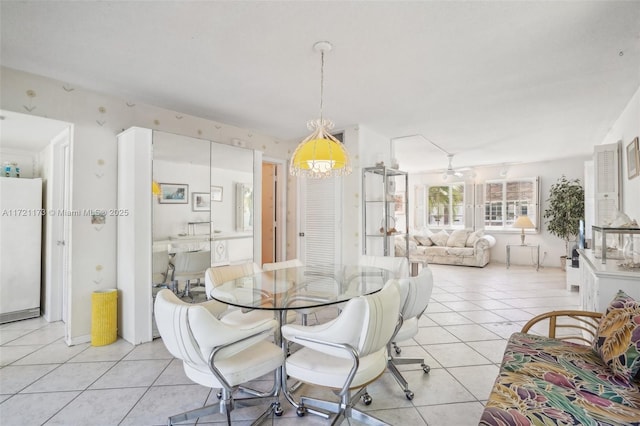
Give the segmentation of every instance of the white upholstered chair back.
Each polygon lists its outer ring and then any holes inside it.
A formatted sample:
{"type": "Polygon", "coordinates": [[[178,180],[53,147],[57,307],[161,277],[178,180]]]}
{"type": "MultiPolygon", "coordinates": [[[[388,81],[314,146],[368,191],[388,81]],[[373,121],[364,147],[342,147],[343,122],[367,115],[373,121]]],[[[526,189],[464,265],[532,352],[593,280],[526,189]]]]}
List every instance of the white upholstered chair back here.
{"type": "Polygon", "coordinates": [[[170,276],[168,276],[169,268],[170,263],[168,250],[164,249],[166,250],[153,251],[152,256],[152,284],[159,284],[166,283],[170,276]]]}
{"type": "Polygon", "coordinates": [[[166,289],[160,291],[156,296],[154,309],[155,313],[155,318],[158,330],[167,349],[172,355],[186,363],[199,366],[208,369],[207,364],[203,359],[199,348],[191,333],[188,318],[188,310],[195,305],[184,302],[180,299],[172,292],[166,289]]]}
{"type": "Polygon", "coordinates": [[[401,313],[405,321],[415,317],[419,318],[428,306],[433,288],[433,276],[431,270],[425,266],[416,277],[404,278],[399,280],[399,286],[401,297],[401,313]]]}
{"type": "Polygon", "coordinates": [[[214,288],[227,281],[250,275],[260,271],[260,269],[254,262],[248,262],[242,264],[221,266],[208,268],[205,274],[205,288],[206,296],[209,300],[211,297],[211,293],[214,288]]]}
{"type": "MultiPolygon", "coordinates": [[[[358,346],[360,357],[379,351],[387,345],[395,332],[399,316],[400,304],[400,297],[397,280],[389,280],[381,291],[377,293],[362,297],[366,302],[367,307],[362,328],[362,332],[358,346]]],[[[348,306],[344,309],[347,310],[348,306]]]]}

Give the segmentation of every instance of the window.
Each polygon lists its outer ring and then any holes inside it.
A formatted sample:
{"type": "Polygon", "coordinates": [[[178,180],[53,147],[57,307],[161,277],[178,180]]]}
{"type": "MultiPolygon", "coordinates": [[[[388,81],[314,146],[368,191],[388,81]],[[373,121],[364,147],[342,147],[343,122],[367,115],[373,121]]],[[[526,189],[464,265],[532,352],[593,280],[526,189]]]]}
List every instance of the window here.
{"type": "Polygon", "coordinates": [[[435,186],[419,185],[415,186],[415,198],[414,227],[419,228],[424,226],[446,228],[464,228],[465,224],[464,191],[464,183],[452,184],[435,186]]]}
{"type": "Polygon", "coordinates": [[[484,185],[484,223],[485,229],[502,230],[510,229],[518,216],[527,214],[538,229],[538,178],[523,178],[515,180],[505,180],[487,181],[484,185]]]}

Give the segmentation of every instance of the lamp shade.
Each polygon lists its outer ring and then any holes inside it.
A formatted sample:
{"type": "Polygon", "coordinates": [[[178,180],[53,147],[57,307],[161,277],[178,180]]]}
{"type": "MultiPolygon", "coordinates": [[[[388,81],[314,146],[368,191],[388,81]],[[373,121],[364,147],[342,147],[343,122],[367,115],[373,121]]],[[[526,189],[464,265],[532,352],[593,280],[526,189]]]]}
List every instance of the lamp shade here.
{"type": "Polygon", "coordinates": [[[529,229],[535,228],[535,226],[527,215],[520,215],[512,226],[516,228],[529,229]]]}
{"type": "Polygon", "coordinates": [[[351,169],[349,156],[343,144],[326,131],[325,124],[327,121],[318,120],[311,126],[315,128],[314,132],[299,144],[293,154],[290,165],[290,174],[293,175],[315,178],[321,178],[351,174],[351,169]]]}

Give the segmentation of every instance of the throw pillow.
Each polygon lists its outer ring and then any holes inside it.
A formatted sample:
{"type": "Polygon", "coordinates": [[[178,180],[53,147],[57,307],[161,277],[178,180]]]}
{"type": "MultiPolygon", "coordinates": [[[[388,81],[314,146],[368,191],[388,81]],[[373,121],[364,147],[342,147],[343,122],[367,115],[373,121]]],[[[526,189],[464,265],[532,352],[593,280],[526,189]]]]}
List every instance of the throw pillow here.
{"type": "Polygon", "coordinates": [[[417,242],[420,245],[425,246],[429,246],[433,245],[433,243],[431,239],[427,236],[421,235],[415,235],[414,238],[417,242]]]}
{"type": "Polygon", "coordinates": [[[466,243],[469,231],[467,230],[454,230],[449,237],[446,245],[449,247],[464,247],[466,243]]]}
{"type": "Polygon", "coordinates": [[[446,246],[447,242],[449,238],[449,234],[445,231],[443,230],[437,233],[436,233],[430,237],[430,238],[434,245],[439,246],[446,246]]]}
{"type": "Polygon", "coordinates": [[[594,348],[600,357],[608,366],[614,374],[632,380],[640,370],[640,302],[635,300],[620,290],[609,305],[599,324],[598,330],[594,340],[594,348]]]}
{"type": "Polygon", "coordinates": [[[467,247],[473,247],[479,238],[481,238],[484,234],[484,230],[477,230],[473,232],[470,232],[467,239],[466,244],[467,247]]]}
{"type": "Polygon", "coordinates": [[[429,229],[425,227],[422,228],[414,232],[413,236],[419,245],[426,246],[430,246],[434,244],[430,238],[430,237],[435,234],[429,229]]]}

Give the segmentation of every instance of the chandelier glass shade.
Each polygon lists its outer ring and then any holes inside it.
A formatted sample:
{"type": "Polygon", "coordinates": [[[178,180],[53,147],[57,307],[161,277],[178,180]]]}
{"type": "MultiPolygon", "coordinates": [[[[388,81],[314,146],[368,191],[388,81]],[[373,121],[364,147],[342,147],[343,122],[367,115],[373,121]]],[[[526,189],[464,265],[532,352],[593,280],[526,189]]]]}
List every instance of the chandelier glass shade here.
{"type": "Polygon", "coordinates": [[[292,156],[289,170],[291,175],[318,179],[351,174],[352,170],[348,153],[343,144],[331,135],[330,131],[333,127],[333,123],[329,120],[323,119],[322,113],[323,103],[323,91],[324,53],[332,48],[330,42],[319,42],[314,45],[314,49],[321,52],[321,76],[320,99],[320,118],[307,123],[307,128],[313,132],[299,143],[292,156]]]}
{"type": "Polygon", "coordinates": [[[299,144],[293,154],[290,165],[290,175],[314,178],[325,178],[334,176],[347,175],[352,172],[349,156],[343,144],[328,132],[334,126],[330,121],[318,119],[308,123],[308,127],[313,132],[299,144]]]}

